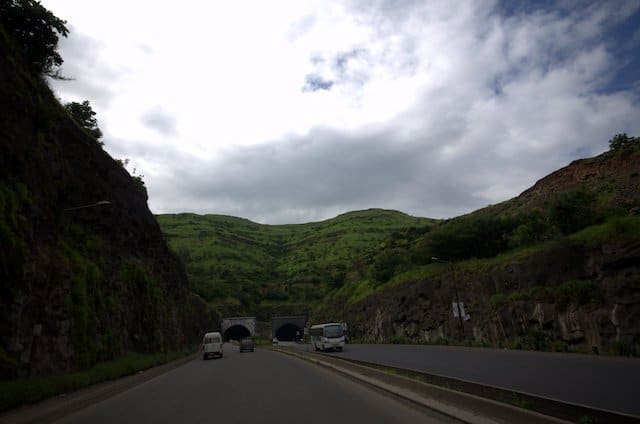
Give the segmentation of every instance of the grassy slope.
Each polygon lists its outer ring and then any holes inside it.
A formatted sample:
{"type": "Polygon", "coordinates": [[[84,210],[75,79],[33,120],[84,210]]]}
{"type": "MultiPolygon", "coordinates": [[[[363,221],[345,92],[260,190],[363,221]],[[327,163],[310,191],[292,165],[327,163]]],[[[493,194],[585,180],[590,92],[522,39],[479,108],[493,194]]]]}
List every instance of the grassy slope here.
{"type": "Polygon", "coordinates": [[[457,258],[456,268],[460,273],[481,274],[484,270],[513,266],[542,251],[554,249],[559,243],[581,245],[593,248],[609,243],[630,243],[640,241],[640,215],[629,215],[629,211],[640,208],[640,192],[637,187],[640,176],[640,139],[619,151],[607,152],[595,157],[576,161],[570,165],[540,180],[536,185],[519,196],[499,204],[486,207],[469,214],[434,224],[429,232],[416,238],[406,240],[399,246],[382,245],[372,256],[372,263],[393,249],[401,256],[409,258],[423,258],[396,266],[387,280],[376,280],[370,272],[349,281],[338,289],[331,292],[322,302],[315,305],[317,310],[331,311],[339,317],[340,311],[335,311],[335,305],[352,305],[375,293],[379,293],[401,284],[424,281],[435,275],[449,272],[449,266],[429,261],[432,256],[447,257],[441,249],[461,234],[468,232],[469,240],[482,237],[482,232],[474,233],[473,227],[461,225],[489,218],[498,222],[515,220],[516,224],[506,227],[498,236],[506,241],[496,254],[457,258]],[[582,206],[592,212],[591,221],[584,227],[568,233],[563,233],[554,222],[551,210],[562,196],[577,190],[585,191],[592,196],[590,204],[582,206]],[[528,226],[535,230],[530,238],[522,237],[522,228],[528,226]],[[434,239],[444,233],[447,243],[434,244],[434,239]],[[594,165],[598,168],[597,175],[591,171],[594,165]]]}
{"type": "Polygon", "coordinates": [[[613,221],[640,203],[637,186],[640,145],[638,140],[619,152],[608,152],[593,158],[580,160],[542,179],[533,187],[516,198],[446,221],[410,217],[399,212],[375,209],[348,213],[326,221],[306,224],[269,226],[231,217],[211,215],[200,216],[191,214],[161,215],[157,217],[170,244],[184,260],[194,289],[214,304],[241,303],[247,311],[259,304],[270,305],[304,302],[313,307],[346,301],[351,304],[395,285],[423,280],[448,270],[443,265],[431,263],[431,256],[454,257],[456,237],[463,250],[469,250],[472,242],[477,242],[478,253],[456,258],[461,269],[517,263],[565,238],[569,233],[562,231],[554,221],[550,211],[564,193],[585,189],[592,196],[588,206],[591,216],[582,234],[603,233],[598,237],[610,240],[620,238],[620,231],[607,231],[621,225],[636,228],[635,218],[630,218],[631,222],[613,221]],[[492,237],[499,242],[492,246],[488,241],[492,237]]]}
{"type": "Polygon", "coordinates": [[[158,215],[157,218],[170,245],[186,263],[190,280],[196,292],[213,303],[242,303],[246,308],[259,303],[272,304],[309,301],[321,299],[332,286],[340,284],[357,263],[371,254],[394,233],[428,227],[434,224],[434,220],[413,217],[394,211],[373,209],[343,214],[335,218],[320,222],[292,225],[262,225],[243,219],[217,215],[196,215],[192,214],[158,215]]]}

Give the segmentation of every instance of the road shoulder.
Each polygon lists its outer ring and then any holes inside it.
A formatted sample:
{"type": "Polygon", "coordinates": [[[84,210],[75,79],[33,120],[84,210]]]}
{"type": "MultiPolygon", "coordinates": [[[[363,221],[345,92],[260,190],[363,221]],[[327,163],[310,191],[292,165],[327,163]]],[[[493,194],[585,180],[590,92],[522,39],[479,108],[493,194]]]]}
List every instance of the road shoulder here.
{"type": "Polygon", "coordinates": [[[67,394],[62,394],[35,404],[23,406],[7,412],[0,415],[0,424],[19,424],[51,422],[129,389],[135,387],[185,364],[199,357],[200,351],[184,357],[117,380],[101,383],[67,394]]]}

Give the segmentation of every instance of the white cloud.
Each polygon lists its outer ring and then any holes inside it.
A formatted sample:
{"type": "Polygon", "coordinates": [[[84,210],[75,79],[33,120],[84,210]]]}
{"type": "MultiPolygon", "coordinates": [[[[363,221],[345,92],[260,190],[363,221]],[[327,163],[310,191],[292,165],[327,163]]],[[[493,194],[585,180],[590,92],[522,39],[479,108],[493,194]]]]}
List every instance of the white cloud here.
{"type": "Polygon", "coordinates": [[[47,0],[44,4],[73,25],[71,37],[62,43],[63,58],[77,80],[54,84],[63,99],[88,99],[95,103],[108,150],[116,157],[128,157],[145,177],[150,193],[150,206],[155,212],[188,211],[231,214],[271,223],[294,222],[323,219],[348,210],[370,207],[394,208],[416,215],[439,217],[453,216],[518,194],[544,175],[583,154],[593,154],[606,149],[606,140],[616,132],[640,133],[639,85],[627,92],[607,92],[607,87],[621,63],[604,33],[639,9],[630,2],[573,4],[503,13],[502,4],[490,1],[441,1],[283,2],[221,3],[199,1],[174,3],[144,1],[99,3],[67,0],[47,0]],[[303,90],[311,75],[314,89],[303,90]]]}
{"type": "Polygon", "coordinates": [[[152,129],[162,134],[173,135],[177,132],[175,118],[161,107],[157,106],[152,109],[145,112],[141,118],[143,124],[152,129]]]}

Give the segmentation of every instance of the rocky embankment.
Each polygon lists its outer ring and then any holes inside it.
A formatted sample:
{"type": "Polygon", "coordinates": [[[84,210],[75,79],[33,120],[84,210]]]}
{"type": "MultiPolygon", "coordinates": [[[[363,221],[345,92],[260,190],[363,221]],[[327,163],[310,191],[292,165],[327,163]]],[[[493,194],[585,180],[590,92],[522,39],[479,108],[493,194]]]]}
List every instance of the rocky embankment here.
{"type": "Polygon", "coordinates": [[[159,227],[147,206],[146,191],[134,181],[124,168],[104,151],[100,145],[68,116],[41,78],[26,72],[21,56],[0,32],[0,245],[0,378],[30,375],[39,375],[88,367],[98,361],[112,359],[130,351],[153,352],[176,349],[195,342],[210,322],[204,303],[189,290],[182,264],[168,248],[159,227]]]}
{"type": "Polygon", "coordinates": [[[607,152],[593,158],[579,160],[545,177],[514,199],[476,211],[472,215],[504,215],[536,210],[548,217],[549,205],[561,194],[580,189],[592,193],[593,209],[609,217],[605,224],[595,226],[583,234],[561,235],[520,250],[513,250],[493,258],[467,260],[456,263],[452,274],[448,264],[427,277],[394,285],[380,285],[368,296],[355,302],[347,297],[336,296],[316,309],[314,319],[321,321],[343,317],[350,325],[352,337],[368,342],[389,342],[456,343],[465,338],[468,342],[487,346],[640,355],[640,229],[637,216],[640,209],[640,150],[636,143],[625,148],[607,152]],[[456,287],[468,315],[462,324],[452,314],[456,287]]]}
{"type": "MultiPolygon", "coordinates": [[[[621,245],[607,245],[594,249],[574,245],[558,246],[515,262],[489,266],[483,270],[466,267],[456,268],[455,279],[460,299],[464,303],[468,319],[463,322],[465,338],[481,345],[538,349],[592,351],[617,353],[638,343],[640,336],[640,242],[621,245]],[[567,281],[590,282],[599,289],[600,296],[593,301],[575,302],[575,298],[537,299],[533,288],[556,287],[567,281]],[[506,294],[501,302],[496,302],[499,293],[506,294]]],[[[416,342],[439,343],[462,339],[460,321],[453,316],[451,303],[455,297],[451,276],[448,272],[428,280],[401,285],[375,294],[355,305],[345,305],[345,318],[351,325],[352,337],[368,342],[387,342],[395,340],[416,342]]]]}

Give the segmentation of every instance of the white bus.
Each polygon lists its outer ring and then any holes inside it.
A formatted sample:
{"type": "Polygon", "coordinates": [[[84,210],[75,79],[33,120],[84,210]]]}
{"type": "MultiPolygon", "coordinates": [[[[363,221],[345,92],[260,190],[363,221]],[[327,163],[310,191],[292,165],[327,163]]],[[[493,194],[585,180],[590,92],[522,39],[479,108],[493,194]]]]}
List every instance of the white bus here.
{"type": "Polygon", "coordinates": [[[315,325],[310,328],[309,333],[313,347],[316,351],[320,350],[325,351],[330,349],[335,350],[342,351],[345,344],[345,339],[343,325],[342,323],[327,323],[325,324],[315,325]]]}

